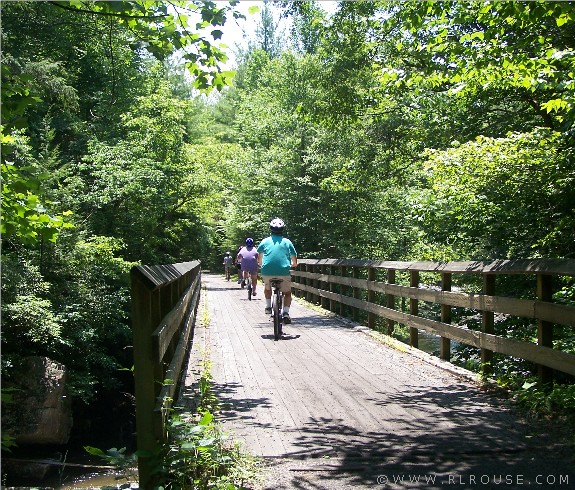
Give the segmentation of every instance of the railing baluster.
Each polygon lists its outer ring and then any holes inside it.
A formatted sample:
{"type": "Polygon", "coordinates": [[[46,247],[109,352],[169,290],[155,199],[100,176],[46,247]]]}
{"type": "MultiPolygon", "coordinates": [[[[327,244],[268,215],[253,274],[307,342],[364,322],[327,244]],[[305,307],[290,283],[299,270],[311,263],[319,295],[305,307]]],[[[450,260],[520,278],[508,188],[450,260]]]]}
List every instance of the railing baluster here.
{"type": "MultiPolygon", "coordinates": [[[[375,292],[373,288],[372,289],[372,284],[375,280],[376,276],[376,269],[372,267],[368,267],[368,289],[367,300],[370,304],[375,302],[375,292]]],[[[375,326],[376,315],[372,312],[368,312],[368,327],[374,330],[375,326]]]]}
{"type": "MultiPolygon", "coordinates": [[[[537,274],[537,296],[540,301],[551,302],[553,293],[552,282],[552,276],[543,274],[537,274]]],[[[538,345],[553,348],[553,323],[546,321],[538,320],[537,324],[538,336],[538,345]]],[[[544,384],[553,382],[553,369],[539,364],[538,369],[539,378],[540,382],[544,384]]]]}
{"type": "MultiPolygon", "coordinates": [[[[396,278],[396,273],[395,269],[387,269],[387,284],[395,284],[396,278]]],[[[386,296],[386,306],[391,309],[395,309],[395,296],[391,294],[387,293],[386,296]]],[[[393,335],[395,322],[389,318],[387,320],[387,333],[389,336],[393,335]]]]}
{"type": "MultiPolygon", "coordinates": [[[[449,362],[450,358],[451,343],[449,338],[441,336],[440,341],[440,358],[449,362]]],[[[452,273],[441,273],[441,285],[442,291],[451,291],[452,283],[452,273]]],[[[451,306],[446,304],[441,304],[441,322],[449,324],[451,321],[451,306]]]]}
{"type": "MultiPolygon", "coordinates": [[[[410,327],[410,345],[413,347],[418,348],[418,343],[419,333],[418,329],[414,327],[410,327]]],[[[410,271],[410,287],[415,287],[416,289],[419,285],[420,277],[419,271],[410,271]]],[[[419,312],[418,299],[416,298],[410,298],[410,315],[418,316],[419,312]]]]}
{"type": "MultiPolygon", "coordinates": [[[[360,309],[354,306],[352,309],[352,314],[354,322],[355,321],[359,321],[360,315],[360,309]]],[[[353,298],[358,299],[360,299],[361,295],[361,289],[354,286],[353,291],[353,298]]],[[[352,267],[353,274],[353,278],[357,279],[360,277],[359,268],[355,266],[352,267]]]]}
{"type": "MultiPolygon", "coordinates": [[[[493,371],[492,367],[493,357],[493,351],[482,347],[481,352],[481,367],[482,371],[485,375],[489,374],[493,371]]],[[[494,334],[494,312],[490,311],[482,311],[482,332],[489,334],[494,334]]],[[[492,274],[483,274],[483,294],[491,296],[495,295],[495,288],[496,276],[492,274]]]]}
{"type": "MultiPolygon", "coordinates": [[[[347,316],[346,315],[346,308],[345,303],[341,302],[339,304],[339,314],[343,317],[347,316]]],[[[340,266],[339,269],[340,277],[346,277],[346,267],[344,266],[340,266]]],[[[344,295],[344,293],[348,288],[347,286],[341,285],[340,286],[340,294],[344,295]]]]}
{"type": "MultiPolygon", "coordinates": [[[[328,283],[326,288],[330,293],[335,293],[336,287],[336,286],[330,279],[328,283]]],[[[330,297],[328,302],[329,306],[329,311],[334,312],[335,312],[335,309],[336,301],[334,300],[330,297]]],[[[326,265],[326,271],[329,276],[334,275],[334,267],[330,265],[326,265]]]]}

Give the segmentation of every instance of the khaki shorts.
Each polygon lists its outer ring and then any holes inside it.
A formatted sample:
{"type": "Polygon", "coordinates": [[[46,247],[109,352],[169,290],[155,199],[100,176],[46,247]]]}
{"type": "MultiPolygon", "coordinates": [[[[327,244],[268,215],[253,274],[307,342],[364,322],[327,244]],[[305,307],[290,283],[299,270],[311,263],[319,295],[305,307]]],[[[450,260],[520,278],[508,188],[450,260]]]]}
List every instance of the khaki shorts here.
{"type": "Polygon", "coordinates": [[[282,281],[280,285],[280,290],[284,293],[291,293],[291,276],[262,276],[263,281],[265,290],[272,290],[270,282],[273,279],[277,279],[282,281]]]}

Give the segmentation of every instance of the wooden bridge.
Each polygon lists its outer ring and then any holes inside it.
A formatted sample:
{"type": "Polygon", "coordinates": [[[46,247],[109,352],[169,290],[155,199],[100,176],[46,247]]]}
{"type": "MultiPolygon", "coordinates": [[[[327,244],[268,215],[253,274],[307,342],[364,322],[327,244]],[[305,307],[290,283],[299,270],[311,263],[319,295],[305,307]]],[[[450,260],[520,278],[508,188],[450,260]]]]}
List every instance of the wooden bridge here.
{"type": "MultiPolygon", "coordinates": [[[[201,274],[201,294],[199,263],[177,264],[170,269],[150,268],[134,271],[133,292],[140,309],[155,318],[148,347],[137,349],[135,332],[135,354],[143,359],[161,359],[169,352],[176,361],[159,373],[160,379],[178,363],[187,365],[181,392],[182,400],[191,395],[199,374],[199,359],[207,354],[212,363],[213,388],[221,404],[220,420],[254,455],[263,456],[269,465],[265,488],[332,489],[355,488],[487,488],[537,486],[547,488],[570,488],[575,481],[575,457],[568,449],[556,444],[551,434],[534,434],[505,402],[483,391],[470,373],[370,329],[369,305],[365,321],[354,321],[354,310],[345,310],[341,305],[357,308],[376,299],[369,292],[382,287],[368,268],[365,301],[357,291],[364,281],[356,270],[339,270],[339,279],[331,281],[331,267],[352,267],[347,265],[304,262],[294,274],[296,291],[338,302],[326,305],[349,317],[336,315],[299,298],[291,305],[292,324],[287,326],[285,338],[275,343],[271,321],[264,313],[263,289],[252,302],[236,283],[211,274],[201,274]],[[208,319],[205,326],[196,321],[188,363],[166,339],[173,335],[175,340],[191,337],[194,316],[208,319]],[[349,295],[335,289],[335,284],[350,286],[349,295]],[[160,286],[170,283],[170,293],[160,286]],[[177,283],[184,278],[189,288],[177,283]],[[305,284],[301,278],[317,281],[305,284]]],[[[154,444],[163,437],[161,418],[164,399],[173,393],[152,393],[156,408],[143,405],[152,387],[137,374],[143,363],[136,362],[136,394],[138,406],[138,445],[154,444]],[[141,427],[154,427],[147,434],[141,427]]],[[[565,362],[566,370],[573,369],[573,359],[560,354],[557,358],[544,347],[540,359],[550,364],[565,362]]],[[[538,306],[547,320],[551,314],[574,321],[561,306],[553,313],[538,306]]],[[[484,309],[494,310],[491,294],[476,299],[484,309]]],[[[440,301],[463,301],[461,291],[443,297],[440,301]]],[[[385,305],[398,318],[397,304],[390,302],[385,305]]],[[[140,485],[146,470],[144,461],[140,468],[140,485]]],[[[395,284],[387,295],[402,293],[395,284]]],[[[146,315],[135,312],[136,323],[146,315]]],[[[520,307],[517,303],[503,307],[520,307]]]]}

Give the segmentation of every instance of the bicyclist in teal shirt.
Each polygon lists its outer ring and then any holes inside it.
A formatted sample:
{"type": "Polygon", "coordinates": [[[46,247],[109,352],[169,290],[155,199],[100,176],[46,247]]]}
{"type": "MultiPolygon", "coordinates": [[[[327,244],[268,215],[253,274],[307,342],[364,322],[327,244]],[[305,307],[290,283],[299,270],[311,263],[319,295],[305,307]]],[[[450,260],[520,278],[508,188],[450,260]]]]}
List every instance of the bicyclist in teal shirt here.
{"type": "Polygon", "coordinates": [[[291,286],[290,267],[297,267],[297,254],[293,243],[287,238],[283,237],[283,233],[285,225],[283,221],[278,218],[274,218],[270,223],[271,236],[263,240],[257,248],[259,254],[258,259],[261,269],[261,273],[264,284],[264,294],[266,301],[265,313],[271,313],[271,298],[272,294],[270,280],[276,278],[282,279],[281,289],[284,294],[284,306],[282,315],[284,324],[292,323],[289,315],[289,311],[291,303],[291,286]]]}

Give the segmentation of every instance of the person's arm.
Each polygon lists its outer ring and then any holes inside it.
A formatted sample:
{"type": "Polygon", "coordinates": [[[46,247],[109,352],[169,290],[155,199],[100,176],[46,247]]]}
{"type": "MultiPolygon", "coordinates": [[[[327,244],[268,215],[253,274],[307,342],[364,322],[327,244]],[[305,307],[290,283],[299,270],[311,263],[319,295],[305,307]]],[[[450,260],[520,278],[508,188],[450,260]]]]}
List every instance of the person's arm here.
{"type": "Polygon", "coordinates": [[[296,268],[297,266],[297,256],[291,256],[291,266],[292,268],[296,268]]]}

